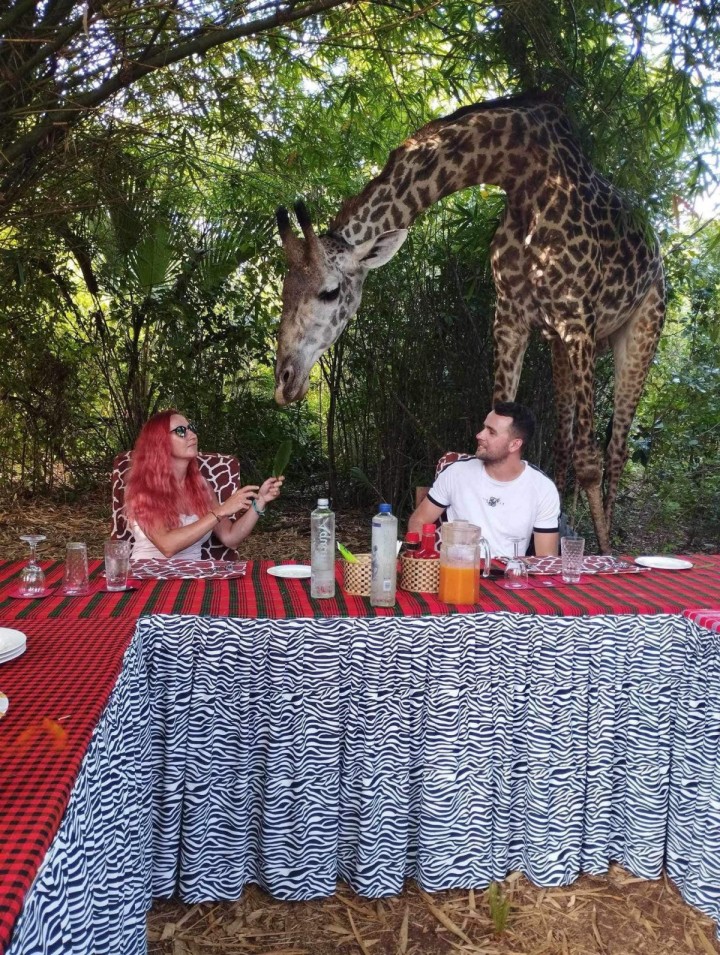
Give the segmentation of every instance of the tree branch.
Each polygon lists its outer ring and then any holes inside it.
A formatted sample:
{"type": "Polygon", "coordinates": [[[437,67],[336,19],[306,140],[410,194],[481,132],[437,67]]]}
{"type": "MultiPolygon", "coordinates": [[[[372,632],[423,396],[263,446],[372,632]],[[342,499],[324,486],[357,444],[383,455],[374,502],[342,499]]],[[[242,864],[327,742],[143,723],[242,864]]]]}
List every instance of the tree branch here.
{"type": "Polygon", "coordinates": [[[0,35],[4,34],[19,20],[29,11],[35,8],[37,0],[19,0],[19,2],[6,13],[0,20],[0,35]]]}
{"type": "MultiPolygon", "coordinates": [[[[118,71],[95,89],[75,98],[73,104],[57,110],[46,116],[29,132],[15,143],[6,148],[0,162],[0,168],[10,166],[21,157],[26,155],[42,144],[57,146],[57,137],[65,135],[68,127],[75,124],[88,112],[96,108],[121,90],[128,88],[145,75],[237,39],[266,33],[279,26],[300,20],[345,4],[349,0],[313,0],[305,5],[287,12],[281,11],[253,23],[246,23],[224,30],[207,30],[197,36],[174,45],[156,49],[142,62],[138,61],[123,65],[118,71]]],[[[3,191],[11,184],[6,181],[2,186],[3,191]]]]}

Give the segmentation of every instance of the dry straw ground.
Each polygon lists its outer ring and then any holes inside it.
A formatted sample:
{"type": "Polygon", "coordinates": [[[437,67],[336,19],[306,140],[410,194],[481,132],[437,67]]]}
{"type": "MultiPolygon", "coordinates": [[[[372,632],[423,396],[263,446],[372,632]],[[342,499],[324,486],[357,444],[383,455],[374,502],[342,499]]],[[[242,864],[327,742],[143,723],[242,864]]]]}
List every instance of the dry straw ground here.
{"type": "Polygon", "coordinates": [[[666,878],[651,883],[637,879],[615,865],[605,877],[583,877],[567,889],[538,889],[517,873],[506,878],[501,890],[509,905],[506,928],[498,934],[490,910],[487,891],[453,891],[427,895],[410,882],[401,895],[379,900],[364,900],[342,885],[331,899],[289,904],[276,901],[252,886],[239,901],[185,906],[172,902],[156,902],[149,920],[150,955],[210,955],[215,952],[236,955],[380,955],[641,955],[717,954],[712,922],[686,905],[666,878]]]}
{"type": "MultiPolygon", "coordinates": [[[[712,922],[685,903],[667,877],[650,882],[637,879],[615,864],[604,877],[583,877],[567,888],[539,889],[515,872],[502,883],[500,898],[490,902],[488,890],[453,891],[429,895],[410,882],[400,895],[380,900],[365,900],[341,885],[332,898],[302,903],[278,902],[251,885],[237,901],[188,905],[173,901],[156,901],[148,919],[149,955],[331,955],[456,955],[720,955],[712,922]],[[504,901],[509,903],[505,928],[499,932],[504,901]]],[[[92,497],[75,504],[52,504],[40,501],[0,502],[0,555],[5,558],[24,557],[26,549],[17,536],[31,531],[46,533],[48,538],[41,551],[42,558],[62,558],[67,540],[85,540],[91,556],[99,557],[109,529],[109,507],[104,497],[92,497]]],[[[243,548],[244,557],[308,560],[308,513],[288,508],[260,525],[243,548]]],[[[370,539],[367,516],[339,516],[339,539],[355,550],[366,550],[370,539]]]]}

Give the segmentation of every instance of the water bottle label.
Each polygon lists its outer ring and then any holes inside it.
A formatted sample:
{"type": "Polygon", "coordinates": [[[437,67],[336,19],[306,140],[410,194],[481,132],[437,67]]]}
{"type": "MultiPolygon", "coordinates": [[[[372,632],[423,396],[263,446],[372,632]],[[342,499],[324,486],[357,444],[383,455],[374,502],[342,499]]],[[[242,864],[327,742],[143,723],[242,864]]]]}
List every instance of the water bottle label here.
{"type": "Polygon", "coordinates": [[[388,579],[382,581],[382,588],[384,592],[389,592],[392,588],[392,581],[388,579]]]}
{"type": "Polygon", "coordinates": [[[318,552],[324,554],[332,548],[332,528],[329,520],[326,520],[317,522],[317,530],[316,547],[318,552]]]}

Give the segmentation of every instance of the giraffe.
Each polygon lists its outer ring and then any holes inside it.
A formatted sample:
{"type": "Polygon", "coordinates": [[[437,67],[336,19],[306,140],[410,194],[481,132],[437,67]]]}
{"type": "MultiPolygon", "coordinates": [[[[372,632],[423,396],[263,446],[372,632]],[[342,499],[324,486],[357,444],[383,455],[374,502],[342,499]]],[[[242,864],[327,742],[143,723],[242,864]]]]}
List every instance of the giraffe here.
{"type": "Polygon", "coordinates": [[[550,343],[556,407],[555,480],[562,495],[571,458],[578,482],[586,494],[601,553],[610,553],[610,527],[619,480],[627,460],[628,435],[663,325],[665,306],[663,267],[657,241],[634,223],[620,193],[594,169],[578,145],[566,115],[550,98],[534,94],[503,98],[469,106],[425,125],[391,153],[384,168],[359,194],[345,201],[325,234],[317,236],[303,202],[294,207],[304,238],[294,234],[286,208],[277,209],[278,227],[289,267],[284,278],[275,375],[275,399],[281,406],[306,395],[311,367],[338,337],[358,308],[367,271],[384,265],[400,249],[415,218],[434,203],[459,190],[482,183],[498,185],[507,194],[506,210],[490,246],[496,297],[494,321],[494,401],[514,399],[530,332],[537,328],[550,343]],[[614,363],[614,412],[604,464],[594,436],[594,373],[597,353],[612,348],[614,363]]]}

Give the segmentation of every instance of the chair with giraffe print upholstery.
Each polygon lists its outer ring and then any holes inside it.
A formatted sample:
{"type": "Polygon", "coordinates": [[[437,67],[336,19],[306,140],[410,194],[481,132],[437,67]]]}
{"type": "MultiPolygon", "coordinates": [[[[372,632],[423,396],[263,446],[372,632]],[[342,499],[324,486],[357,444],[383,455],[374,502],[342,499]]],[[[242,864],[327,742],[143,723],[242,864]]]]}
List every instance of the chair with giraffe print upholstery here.
{"type": "MultiPolygon", "coordinates": [[[[201,472],[221,501],[226,500],[240,485],[240,468],[238,460],[234,456],[211,452],[198,452],[198,464],[201,472]]],[[[112,477],[112,528],[111,535],[113,539],[132,541],[133,537],[124,513],[124,500],[127,478],[130,468],[132,452],[128,451],[118,454],[114,459],[112,477]]],[[[236,560],[238,556],[235,550],[227,547],[214,535],[202,545],[201,554],[203,559],[236,560]]]]}

